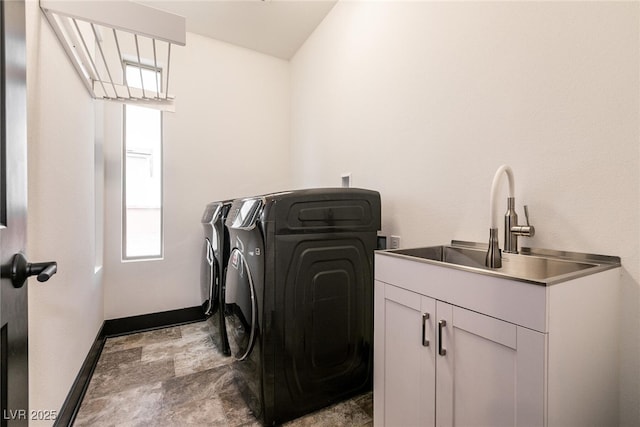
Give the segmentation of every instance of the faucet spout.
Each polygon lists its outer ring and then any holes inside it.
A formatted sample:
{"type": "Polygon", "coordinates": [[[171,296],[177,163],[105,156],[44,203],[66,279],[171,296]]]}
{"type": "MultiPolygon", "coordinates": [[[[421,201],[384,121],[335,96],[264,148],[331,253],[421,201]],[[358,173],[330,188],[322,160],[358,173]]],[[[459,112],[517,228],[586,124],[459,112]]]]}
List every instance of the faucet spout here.
{"type": "MultiPolygon", "coordinates": [[[[500,180],[505,173],[507,177],[509,186],[509,207],[513,204],[515,191],[514,186],[513,170],[507,165],[501,165],[496,172],[493,178],[490,196],[490,233],[488,250],[486,256],[485,265],[490,268],[502,268],[501,257],[502,259],[501,251],[499,246],[498,233],[497,202],[497,193],[499,188],[500,180]]],[[[515,223],[517,224],[517,219],[515,223]]]]}
{"type": "Polygon", "coordinates": [[[518,225],[518,218],[515,210],[514,183],[513,170],[507,165],[501,165],[495,173],[492,183],[490,198],[490,232],[489,245],[485,263],[488,268],[501,268],[502,264],[501,259],[502,257],[498,239],[497,197],[500,181],[503,175],[506,174],[509,186],[509,193],[507,201],[507,211],[505,215],[504,246],[504,252],[509,253],[518,253],[518,246],[517,239],[518,235],[530,237],[534,235],[535,231],[534,227],[529,224],[527,207],[525,205],[525,212],[527,219],[527,226],[518,225]]]}
{"type": "Polygon", "coordinates": [[[510,166],[506,165],[501,165],[495,173],[492,183],[490,197],[490,228],[498,228],[497,205],[497,192],[499,188],[500,180],[504,172],[508,179],[509,190],[508,197],[514,199],[515,189],[513,172],[510,166]]]}

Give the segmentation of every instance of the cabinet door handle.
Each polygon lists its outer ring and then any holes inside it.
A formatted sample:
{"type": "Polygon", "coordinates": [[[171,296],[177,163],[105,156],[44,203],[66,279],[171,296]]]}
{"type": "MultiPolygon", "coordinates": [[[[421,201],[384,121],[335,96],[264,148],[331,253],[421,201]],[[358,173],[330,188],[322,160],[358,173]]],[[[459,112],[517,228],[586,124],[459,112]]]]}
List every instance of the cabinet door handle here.
{"type": "Polygon", "coordinates": [[[440,356],[445,356],[446,354],[446,350],[442,346],[443,327],[446,327],[446,320],[440,320],[438,323],[438,352],[440,356]]]}
{"type": "Polygon", "coordinates": [[[424,313],[422,316],[422,344],[424,347],[428,347],[430,343],[426,336],[427,321],[430,317],[430,313],[424,313]]]}

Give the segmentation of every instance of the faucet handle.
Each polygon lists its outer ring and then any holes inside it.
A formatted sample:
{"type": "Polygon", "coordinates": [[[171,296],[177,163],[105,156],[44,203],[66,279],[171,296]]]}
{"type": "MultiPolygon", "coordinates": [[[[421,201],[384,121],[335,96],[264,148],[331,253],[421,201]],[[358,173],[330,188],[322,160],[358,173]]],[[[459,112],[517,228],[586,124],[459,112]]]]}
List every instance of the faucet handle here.
{"type": "Polygon", "coordinates": [[[525,226],[518,225],[512,226],[510,230],[513,234],[521,236],[529,237],[533,237],[535,234],[535,230],[534,226],[530,225],[529,219],[528,206],[524,205],[525,216],[527,225],[525,226]]]}

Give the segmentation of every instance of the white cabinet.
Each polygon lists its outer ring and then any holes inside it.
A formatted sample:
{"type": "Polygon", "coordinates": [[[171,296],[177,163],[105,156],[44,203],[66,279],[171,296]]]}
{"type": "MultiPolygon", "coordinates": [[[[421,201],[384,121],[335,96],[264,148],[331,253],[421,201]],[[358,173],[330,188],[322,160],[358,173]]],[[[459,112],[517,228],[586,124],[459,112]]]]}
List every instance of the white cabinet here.
{"type": "Polygon", "coordinates": [[[384,330],[383,337],[377,337],[374,358],[377,367],[382,367],[382,377],[376,376],[374,394],[377,425],[396,426],[463,426],[482,425],[489,426],[542,425],[544,357],[544,334],[468,310],[381,282],[376,282],[377,312],[375,331],[384,330]]]}
{"type": "Polygon", "coordinates": [[[436,425],[443,426],[459,425],[464,426],[480,425],[489,426],[529,426],[542,425],[544,360],[544,334],[439,301],[436,306],[438,330],[438,356],[436,364],[436,425]]]}
{"type": "Polygon", "coordinates": [[[617,355],[616,316],[618,268],[550,286],[491,277],[377,253],[376,260],[374,339],[374,426],[560,426],[617,425],[617,355]]]}
{"type": "Polygon", "coordinates": [[[377,334],[383,330],[384,334],[374,336],[374,369],[383,367],[383,376],[380,380],[374,372],[374,408],[381,421],[380,425],[394,426],[433,425],[435,420],[436,344],[433,333],[433,322],[435,318],[436,304],[435,300],[392,286],[377,282],[375,290],[376,296],[376,313],[383,312],[384,317],[376,316],[374,330],[377,334]],[[384,388],[382,393],[377,390],[380,385],[384,388]],[[381,365],[378,360],[383,360],[381,365]]]}

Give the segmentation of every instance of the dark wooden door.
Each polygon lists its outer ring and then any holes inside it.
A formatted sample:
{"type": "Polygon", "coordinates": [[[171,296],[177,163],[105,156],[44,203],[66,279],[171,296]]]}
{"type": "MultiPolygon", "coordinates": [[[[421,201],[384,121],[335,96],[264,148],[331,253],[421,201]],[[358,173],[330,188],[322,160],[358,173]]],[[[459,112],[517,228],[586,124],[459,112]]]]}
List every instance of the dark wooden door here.
{"type": "Polygon", "coordinates": [[[1,117],[0,168],[0,260],[2,267],[2,278],[0,282],[1,370],[0,375],[2,415],[1,426],[27,426],[29,417],[28,400],[28,345],[27,286],[16,287],[12,282],[9,271],[15,254],[24,252],[26,241],[27,183],[26,66],[25,25],[25,9],[24,0],[1,0],[1,64],[2,77],[0,81],[1,117]]]}

